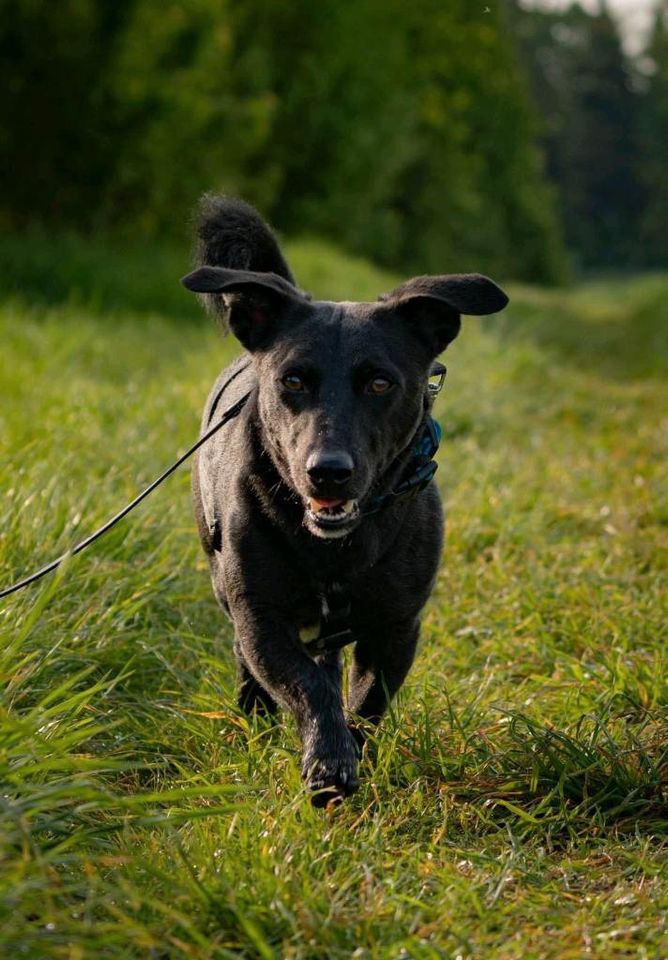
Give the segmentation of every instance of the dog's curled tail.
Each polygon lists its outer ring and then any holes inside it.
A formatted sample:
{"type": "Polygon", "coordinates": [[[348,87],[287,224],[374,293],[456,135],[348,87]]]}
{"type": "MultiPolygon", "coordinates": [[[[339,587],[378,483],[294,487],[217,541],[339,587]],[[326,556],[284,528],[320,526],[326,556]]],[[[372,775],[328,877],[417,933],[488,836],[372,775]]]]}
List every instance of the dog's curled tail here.
{"type": "MultiPolygon", "coordinates": [[[[197,266],[212,266],[277,274],[295,286],[295,279],[282,254],[274,233],[253,207],[239,199],[207,192],[201,199],[195,219],[196,239],[195,257],[197,266]]],[[[217,294],[200,294],[205,308],[225,324],[227,312],[224,298],[217,294]]]]}

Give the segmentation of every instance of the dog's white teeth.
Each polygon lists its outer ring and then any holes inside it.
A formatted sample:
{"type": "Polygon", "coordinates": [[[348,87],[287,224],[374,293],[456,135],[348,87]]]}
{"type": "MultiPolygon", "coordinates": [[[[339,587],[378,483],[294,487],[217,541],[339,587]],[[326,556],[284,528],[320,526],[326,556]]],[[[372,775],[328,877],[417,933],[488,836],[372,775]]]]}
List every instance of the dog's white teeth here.
{"type": "Polygon", "coordinates": [[[332,518],[332,517],[345,516],[353,511],[355,504],[355,500],[347,500],[331,505],[325,504],[316,500],[308,500],[308,508],[313,514],[332,518]]]}
{"type": "Polygon", "coordinates": [[[321,536],[340,536],[339,528],[347,529],[348,523],[356,514],[357,506],[357,501],[353,499],[338,501],[326,501],[309,498],[306,503],[309,514],[316,523],[321,536]]]}

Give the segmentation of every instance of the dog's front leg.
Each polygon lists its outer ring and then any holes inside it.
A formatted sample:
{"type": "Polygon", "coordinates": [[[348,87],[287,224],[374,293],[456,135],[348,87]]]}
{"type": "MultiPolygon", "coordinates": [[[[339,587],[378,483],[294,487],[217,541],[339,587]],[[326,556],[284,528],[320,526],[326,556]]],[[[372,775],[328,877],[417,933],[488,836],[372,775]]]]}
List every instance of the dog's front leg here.
{"type": "Polygon", "coordinates": [[[262,686],[257,680],[246,664],[238,643],[235,643],[234,649],[237,666],[237,687],[238,705],[246,714],[250,715],[254,712],[262,716],[272,716],[278,711],[278,705],[274,699],[262,686]]]}
{"type": "Polygon", "coordinates": [[[332,799],[339,799],[354,792],[358,788],[357,769],[359,752],[356,742],[347,726],[343,710],[340,682],[331,664],[317,664],[303,649],[294,628],[265,609],[260,612],[247,601],[234,603],[233,615],[236,629],[236,641],[246,666],[264,690],[278,703],[294,715],[303,746],[302,775],[311,791],[318,791],[313,798],[314,805],[323,806],[332,799]]]}
{"type": "Polygon", "coordinates": [[[413,620],[405,623],[377,624],[374,630],[363,633],[355,648],[354,659],[350,670],[348,705],[351,712],[375,724],[379,722],[389,703],[403,683],[414,660],[419,632],[419,621],[413,620]]]}

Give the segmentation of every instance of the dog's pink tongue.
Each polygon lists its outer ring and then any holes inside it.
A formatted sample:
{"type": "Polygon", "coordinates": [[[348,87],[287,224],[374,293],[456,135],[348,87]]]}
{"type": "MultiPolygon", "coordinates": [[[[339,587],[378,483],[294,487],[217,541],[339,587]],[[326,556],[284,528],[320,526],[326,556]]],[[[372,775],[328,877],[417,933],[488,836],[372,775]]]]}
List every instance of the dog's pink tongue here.
{"type": "Polygon", "coordinates": [[[316,511],[322,509],[336,507],[347,502],[343,499],[311,499],[310,503],[316,511]]]}

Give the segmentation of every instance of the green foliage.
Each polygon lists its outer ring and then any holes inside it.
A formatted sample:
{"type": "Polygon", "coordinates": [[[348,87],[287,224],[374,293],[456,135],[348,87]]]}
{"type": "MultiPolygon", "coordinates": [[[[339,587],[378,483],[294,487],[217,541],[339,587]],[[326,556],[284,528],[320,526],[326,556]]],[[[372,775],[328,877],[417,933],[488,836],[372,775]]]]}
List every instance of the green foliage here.
{"type": "Polygon", "coordinates": [[[130,227],[152,235],[166,227],[185,234],[188,215],[202,187],[215,181],[234,193],[244,189],[244,164],[259,142],[265,144],[273,98],[267,93],[241,95],[235,88],[231,57],[233,26],[226,2],[203,0],[160,2],[153,0],[135,0],[117,45],[113,65],[106,79],[123,121],[124,143],[106,192],[107,219],[120,224],[129,212],[130,227]]]}
{"type": "MultiPolygon", "coordinates": [[[[327,0],[321,4],[294,3],[280,5],[270,14],[262,2],[245,4],[245,15],[252,25],[261,20],[274,38],[281,37],[281,44],[259,37],[272,70],[264,81],[277,93],[277,107],[268,141],[272,146],[256,159],[261,182],[277,171],[275,192],[270,205],[275,221],[291,232],[307,229],[318,235],[329,235],[382,261],[398,263],[402,220],[392,208],[393,189],[402,170],[415,153],[415,98],[412,86],[412,66],[403,23],[407,16],[399,2],[349,5],[327,0]]],[[[252,49],[254,37],[242,33],[241,41],[252,49]]]]}
{"type": "Polygon", "coordinates": [[[545,282],[563,275],[560,234],[554,216],[552,197],[542,179],[541,165],[533,147],[534,123],[498,5],[480,8],[463,0],[445,5],[433,0],[413,10],[411,26],[412,47],[411,58],[416,73],[416,94],[413,110],[417,120],[415,135],[419,149],[401,178],[393,202],[402,211],[407,226],[402,232],[401,260],[417,271],[423,263],[431,272],[440,272],[443,262],[459,264],[458,269],[479,269],[480,263],[492,273],[545,282]]]}
{"type": "Polygon", "coordinates": [[[317,4],[288,0],[270,4],[254,0],[237,5],[217,0],[132,0],[128,3],[67,0],[57,8],[27,0],[8,0],[0,14],[0,49],[6,56],[0,69],[0,98],[12,110],[11,133],[0,144],[0,161],[14,174],[0,195],[0,216],[10,226],[42,221],[88,230],[103,226],[132,235],[183,234],[197,194],[208,188],[243,194],[287,232],[323,235],[383,264],[417,272],[475,269],[526,279],[552,281],[563,273],[562,247],[552,202],[533,143],[533,121],[497,0],[489,6],[419,0],[415,5],[367,0],[353,5],[327,0],[317,4]]]}
{"type": "Polygon", "coordinates": [[[657,7],[656,20],[647,53],[651,70],[642,121],[642,145],[644,160],[641,173],[648,200],[641,223],[641,238],[645,262],[653,266],[664,265],[668,262],[668,180],[666,173],[665,153],[668,142],[668,5],[665,1],[657,7]]]}
{"type": "Polygon", "coordinates": [[[105,74],[112,69],[113,49],[122,26],[122,6],[111,0],[64,0],[56,4],[45,4],[35,0],[5,0],[0,11],[0,99],[4,121],[0,142],[0,165],[3,170],[0,216],[6,222],[24,222],[29,219],[68,222],[89,227],[99,222],[98,201],[113,173],[116,154],[123,131],[119,127],[105,74]]]}
{"type": "Polygon", "coordinates": [[[587,270],[666,265],[665,164],[668,53],[665,3],[659,4],[654,32],[644,58],[636,64],[624,56],[616,24],[605,4],[592,14],[575,2],[567,10],[526,9],[516,0],[490,0],[490,4],[364,0],[358,3],[248,0],[240,5],[224,0],[128,0],[64,0],[56,6],[28,0],[7,0],[0,11],[0,102],[8,119],[0,141],[0,165],[9,172],[0,189],[0,222],[10,227],[41,223],[93,233],[106,228],[135,242],[166,235],[185,237],[191,209],[201,191],[215,189],[245,196],[287,233],[319,235],[390,268],[411,272],[476,269],[506,278],[553,283],[567,275],[564,236],[574,265],[587,270]]]}
{"type": "MultiPolygon", "coordinates": [[[[444,430],[438,478],[450,507],[444,563],[425,616],[420,655],[404,691],[364,757],[362,789],[347,805],[329,813],[313,811],[299,782],[298,742],[292,724],[246,720],[234,707],[231,632],[215,605],[190,511],[187,472],[176,476],[94,549],[72,559],[59,577],[0,604],[0,955],[38,960],[271,957],[382,960],[488,957],[492,960],[665,957],[668,948],[666,580],[668,569],[666,454],[668,280],[658,276],[621,284],[589,284],[568,292],[515,287],[508,311],[497,318],[465,319],[461,336],[448,352],[449,377],[437,411],[444,430]]],[[[34,247],[33,272],[27,243],[3,240],[3,251],[34,282],[3,301],[0,313],[0,582],[4,584],[66,548],[113,512],[192,440],[210,381],[236,348],[203,318],[189,322],[176,301],[180,254],[116,250],[45,235],[34,247]],[[165,315],[148,310],[150,283],[165,315]]],[[[319,295],[369,297],[397,281],[326,247],[301,241],[289,250],[301,283],[319,295]]]]}
{"type": "Polygon", "coordinates": [[[137,311],[199,320],[201,312],[194,298],[177,282],[191,267],[191,255],[186,243],[172,247],[158,246],[154,243],[127,242],[121,247],[109,238],[98,238],[93,242],[73,232],[49,232],[42,228],[33,228],[19,235],[0,234],[0,297],[49,305],[66,303],[92,309],[97,317],[121,310],[137,311]]]}
{"type": "Polygon", "coordinates": [[[588,13],[575,2],[567,10],[558,12],[541,9],[523,10],[511,3],[511,22],[523,63],[529,74],[534,101],[542,120],[542,131],[547,157],[547,171],[557,186],[567,242],[581,267],[633,267],[645,262],[638,238],[639,221],[645,201],[641,171],[645,160],[639,139],[639,123],[646,99],[633,67],[623,54],[617,26],[604,3],[597,13],[588,13]]]}

